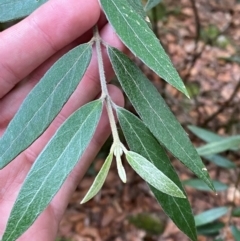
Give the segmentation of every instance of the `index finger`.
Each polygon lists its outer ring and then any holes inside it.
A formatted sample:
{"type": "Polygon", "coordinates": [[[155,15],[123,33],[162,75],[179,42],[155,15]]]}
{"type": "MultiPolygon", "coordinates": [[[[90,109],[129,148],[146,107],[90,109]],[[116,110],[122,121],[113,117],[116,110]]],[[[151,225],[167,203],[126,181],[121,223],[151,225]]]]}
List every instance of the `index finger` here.
{"type": "Polygon", "coordinates": [[[19,23],[1,33],[0,34],[0,88],[0,98],[4,96],[8,91],[12,89],[15,85],[56,52],[80,36],[88,30],[98,21],[100,14],[100,7],[97,0],[52,0],[43,5],[28,17],[19,23]]]}

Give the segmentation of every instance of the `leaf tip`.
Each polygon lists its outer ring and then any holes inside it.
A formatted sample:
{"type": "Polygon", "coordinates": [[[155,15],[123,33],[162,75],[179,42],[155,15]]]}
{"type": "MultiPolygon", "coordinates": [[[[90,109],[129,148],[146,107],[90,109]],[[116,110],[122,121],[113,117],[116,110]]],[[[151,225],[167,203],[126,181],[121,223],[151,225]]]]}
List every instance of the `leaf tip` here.
{"type": "Polygon", "coordinates": [[[185,86],[184,86],[182,90],[182,93],[186,95],[185,96],[189,99],[191,99],[190,95],[189,95],[188,91],[185,86]]]}
{"type": "Polygon", "coordinates": [[[81,205],[87,202],[87,201],[83,199],[80,203],[81,205]]]}
{"type": "Polygon", "coordinates": [[[181,193],[181,197],[180,198],[186,199],[186,197],[183,193],[182,191],[181,193]]]}
{"type": "Polygon", "coordinates": [[[206,184],[210,187],[212,191],[216,193],[216,190],[214,185],[211,179],[210,178],[208,182],[207,182],[204,180],[206,184]]]}
{"type": "Polygon", "coordinates": [[[181,189],[178,189],[175,194],[176,195],[171,195],[176,197],[178,198],[181,198],[186,199],[187,197],[186,196],[181,189]]]}

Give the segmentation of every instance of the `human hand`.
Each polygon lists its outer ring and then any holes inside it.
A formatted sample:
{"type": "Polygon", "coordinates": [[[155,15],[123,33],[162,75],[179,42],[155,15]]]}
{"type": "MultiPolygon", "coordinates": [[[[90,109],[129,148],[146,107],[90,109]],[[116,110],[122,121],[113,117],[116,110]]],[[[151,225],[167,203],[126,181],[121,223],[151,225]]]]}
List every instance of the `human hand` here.
{"type": "MultiPolygon", "coordinates": [[[[92,32],[91,28],[98,22],[101,30],[101,35],[104,40],[115,47],[123,50],[123,46],[114,33],[109,25],[101,14],[100,7],[97,0],[90,0],[86,1],[82,0],[50,0],[31,15],[14,26],[0,33],[0,137],[3,134],[8,124],[11,120],[25,97],[38,82],[51,65],[60,57],[69,50],[78,44],[90,40],[92,32]]],[[[6,167],[0,171],[0,211],[1,215],[0,224],[0,238],[2,235],[15,200],[23,182],[32,164],[44,146],[67,117],[82,105],[94,99],[100,93],[100,88],[96,55],[94,53],[90,65],[84,77],[76,90],[59,114],[42,136],[36,140],[33,144],[6,167]]],[[[67,206],[69,199],[95,156],[110,133],[107,115],[104,111],[96,132],[90,144],[83,157],[66,181],[47,209],[42,213],[30,229],[17,240],[22,241],[31,240],[38,241],[49,241],[54,240],[58,229],[58,225],[67,206]]],[[[123,105],[123,98],[121,93],[115,86],[109,86],[109,90],[114,101],[119,105],[123,105]]],[[[105,68],[107,80],[111,79],[113,72],[105,51],[103,50],[105,68]]]]}

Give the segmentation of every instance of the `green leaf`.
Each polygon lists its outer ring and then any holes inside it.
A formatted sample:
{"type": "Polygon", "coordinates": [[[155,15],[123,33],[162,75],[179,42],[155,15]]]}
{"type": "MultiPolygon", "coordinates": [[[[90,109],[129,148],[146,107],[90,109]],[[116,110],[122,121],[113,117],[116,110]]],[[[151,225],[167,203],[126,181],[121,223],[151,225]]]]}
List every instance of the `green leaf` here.
{"type": "Polygon", "coordinates": [[[1,11],[0,12],[0,22],[6,22],[8,21],[22,18],[30,14],[36,9],[46,2],[48,1],[46,0],[1,0],[0,7],[1,11]]]}
{"type": "Polygon", "coordinates": [[[211,188],[214,188],[200,157],[190,141],[186,133],[168,107],[165,102],[156,89],[142,73],[140,70],[131,60],[118,50],[108,47],[109,56],[116,74],[124,91],[145,124],[162,145],[166,147],[171,153],[181,161],[200,178],[204,180],[211,188]]]}
{"type": "Polygon", "coordinates": [[[146,4],[144,9],[146,10],[144,11],[149,11],[150,10],[156,6],[161,2],[163,1],[161,0],[148,0],[147,4],[146,4]]]}
{"type": "Polygon", "coordinates": [[[210,223],[227,214],[228,210],[229,210],[228,207],[217,207],[219,208],[214,208],[207,211],[201,213],[195,216],[195,222],[197,227],[200,226],[210,223]]]}
{"type": "Polygon", "coordinates": [[[160,191],[165,193],[169,195],[181,198],[185,198],[185,196],[178,186],[170,179],[150,162],[147,159],[140,155],[134,152],[130,151],[129,150],[126,154],[126,158],[128,162],[131,166],[138,174],[140,176],[147,182],[154,187],[160,191]]]}
{"type": "Polygon", "coordinates": [[[146,21],[132,7],[129,3],[129,0],[123,0],[119,1],[113,0],[100,0],[103,9],[105,13],[107,18],[124,44],[138,57],[150,68],[169,83],[188,96],[187,91],[181,79],[176,70],[172,65],[171,61],[159,42],[158,38],[157,38],[149,27],[146,21]]]}
{"type": "Polygon", "coordinates": [[[218,135],[213,132],[207,130],[196,126],[190,125],[188,125],[188,129],[198,137],[206,142],[214,142],[222,140],[225,137],[222,137],[218,135]]]}
{"type": "Polygon", "coordinates": [[[240,217],[240,207],[236,207],[238,208],[234,208],[232,212],[232,216],[235,217],[240,217]]]}
{"type": "Polygon", "coordinates": [[[85,203],[91,199],[99,192],[103,185],[109,171],[112,161],[113,157],[113,153],[109,153],[109,154],[104,163],[98,174],[95,179],[92,185],[83,199],[80,204],[81,204],[85,203]]]}
{"type": "Polygon", "coordinates": [[[13,118],[4,134],[0,140],[0,169],[6,165],[20,153],[28,147],[34,140],[40,136],[49,125],[62,108],[63,106],[76,88],[84,74],[89,64],[91,57],[91,44],[83,44],[70,51],[57,61],[30,93],[26,98],[14,118],[13,118]]]}
{"type": "MultiPolygon", "coordinates": [[[[198,137],[206,142],[210,142],[208,143],[220,141],[225,139],[229,137],[227,137],[218,135],[219,134],[215,134],[215,133],[205,129],[197,127],[198,126],[189,125],[188,128],[189,129],[198,137]]],[[[235,151],[236,149],[237,148],[232,148],[229,150],[235,151]]]]}
{"type": "MultiPolygon", "coordinates": [[[[214,133],[205,129],[197,127],[198,126],[189,125],[188,128],[189,129],[198,137],[203,140],[210,143],[215,142],[226,140],[228,137],[221,136],[214,133]]],[[[219,155],[202,155],[205,159],[216,164],[217,165],[221,167],[228,168],[235,168],[236,166],[235,164],[226,158],[219,155]]],[[[238,148],[231,148],[229,150],[235,150],[238,148]]]]}
{"type": "Polygon", "coordinates": [[[219,141],[213,142],[210,143],[205,145],[198,148],[197,149],[198,153],[203,156],[204,155],[210,155],[226,151],[226,150],[230,150],[231,148],[235,148],[239,149],[240,147],[240,135],[234,135],[236,136],[232,136],[219,141]]]}
{"type": "Polygon", "coordinates": [[[126,171],[125,170],[122,164],[121,158],[118,154],[116,157],[117,168],[118,174],[123,183],[126,183],[127,181],[126,171]]]}
{"type": "Polygon", "coordinates": [[[11,241],[15,240],[27,230],[41,213],[46,208],[62,185],[81,157],[89,144],[94,133],[100,117],[102,109],[102,100],[98,100],[87,104],[82,107],[69,117],[59,129],[38,157],[33,165],[26,178],[11,212],[5,232],[2,238],[2,241],[11,241]]]}
{"type": "MultiPolygon", "coordinates": [[[[183,185],[188,186],[194,188],[198,190],[205,191],[211,191],[211,189],[200,179],[187,179],[189,180],[185,180],[181,183],[183,183],[183,185]]],[[[225,184],[218,181],[214,181],[213,179],[213,184],[216,191],[224,191],[228,189],[228,186],[225,184]]]]}
{"type": "MultiPolygon", "coordinates": [[[[170,161],[164,149],[162,148],[146,126],[135,116],[133,114],[122,108],[118,107],[117,110],[117,114],[120,125],[122,129],[127,142],[131,150],[138,153],[150,161],[160,170],[167,176],[184,192],[184,190],[178,177],[170,162],[170,161]]],[[[166,194],[157,190],[157,189],[150,185],[150,187],[157,200],[160,204],[165,212],[182,231],[193,240],[197,240],[195,224],[191,208],[188,199],[180,198],[173,197],[166,194]]]]}
{"type": "Polygon", "coordinates": [[[222,156],[218,155],[206,155],[208,156],[204,156],[202,157],[209,161],[217,165],[218,166],[225,168],[231,169],[232,168],[236,168],[236,164],[232,162],[228,159],[222,156]]]}
{"type": "Polygon", "coordinates": [[[215,222],[213,223],[208,224],[198,227],[197,230],[198,234],[205,235],[218,235],[221,229],[224,228],[225,224],[221,222],[215,222]]]}
{"type": "Polygon", "coordinates": [[[147,235],[145,236],[151,236],[155,235],[160,236],[164,231],[166,227],[167,221],[164,217],[155,213],[151,213],[143,212],[145,213],[140,213],[133,215],[132,214],[128,215],[128,219],[130,224],[133,224],[136,228],[141,229],[145,231],[147,235]]]}
{"type": "Polygon", "coordinates": [[[143,20],[145,20],[150,28],[152,27],[151,24],[150,20],[147,15],[145,11],[141,0],[128,0],[129,5],[139,14],[139,16],[143,18],[143,20]]]}
{"type": "Polygon", "coordinates": [[[236,241],[240,241],[240,231],[236,226],[232,225],[231,227],[231,231],[233,236],[235,240],[236,241]]]}
{"type": "MultiPolygon", "coordinates": [[[[240,65],[240,56],[238,55],[233,55],[229,57],[222,57],[218,58],[221,60],[225,60],[227,62],[234,63],[238,63],[236,64],[240,65]]],[[[236,1],[239,2],[240,2],[240,0],[236,1]]]]}

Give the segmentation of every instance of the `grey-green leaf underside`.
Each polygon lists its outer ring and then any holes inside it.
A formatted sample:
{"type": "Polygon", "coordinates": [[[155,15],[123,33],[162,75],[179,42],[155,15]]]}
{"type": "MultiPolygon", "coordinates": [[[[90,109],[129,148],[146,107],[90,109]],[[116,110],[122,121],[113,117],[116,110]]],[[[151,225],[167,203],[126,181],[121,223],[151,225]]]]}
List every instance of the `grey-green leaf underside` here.
{"type": "MultiPolygon", "coordinates": [[[[227,139],[229,137],[221,136],[219,135],[206,129],[191,125],[188,126],[188,127],[196,136],[205,141],[209,143],[216,143],[219,141],[223,141],[227,139]]],[[[209,161],[213,162],[217,165],[226,168],[235,168],[236,166],[233,162],[222,156],[214,154],[215,155],[203,155],[203,157],[209,161]]],[[[234,151],[235,151],[239,148],[235,148],[232,146],[231,145],[229,150],[234,151]]]]}
{"type": "Polygon", "coordinates": [[[13,20],[22,18],[30,14],[36,9],[46,2],[48,1],[46,0],[1,0],[0,5],[0,10],[1,8],[0,15],[0,22],[5,22],[13,20]]]}
{"type": "Polygon", "coordinates": [[[82,107],[69,117],[59,129],[44,149],[39,155],[26,178],[11,212],[5,232],[2,238],[2,241],[11,241],[15,240],[25,232],[33,223],[40,214],[48,205],[70,173],[76,165],[89,144],[100,118],[102,110],[102,100],[98,100],[89,103],[82,107]]]}
{"type": "Polygon", "coordinates": [[[109,171],[112,161],[113,157],[113,153],[109,153],[109,154],[104,163],[102,167],[96,177],[93,183],[85,196],[81,202],[81,204],[82,204],[88,201],[96,195],[100,190],[103,185],[109,171]]]}
{"type": "Polygon", "coordinates": [[[240,149],[240,135],[235,135],[221,140],[219,141],[209,143],[203,146],[197,148],[199,155],[210,155],[226,151],[227,150],[229,150],[233,148],[240,149]]]}
{"type": "MultiPolygon", "coordinates": [[[[217,134],[206,129],[191,125],[189,125],[188,128],[189,129],[198,137],[206,142],[210,143],[213,142],[217,142],[228,138],[230,137],[225,136],[221,136],[217,134]]],[[[236,147],[233,147],[229,149],[235,152],[238,148],[236,147]]]]}
{"type": "Polygon", "coordinates": [[[157,38],[149,27],[146,20],[143,19],[129,3],[128,0],[123,0],[119,1],[113,0],[100,0],[103,9],[105,13],[107,18],[124,44],[139,58],[150,68],[157,74],[169,83],[188,96],[187,91],[183,83],[176,70],[173,66],[168,56],[165,52],[157,38]]]}
{"type": "MultiPolygon", "coordinates": [[[[167,176],[184,192],[184,190],[178,177],[170,162],[170,161],[165,151],[159,144],[147,127],[135,116],[123,108],[117,107],[117,114],[120,125],[122,129],[127,142],[131,150],[138,153],[143,156],[150,161],[160,170],[167,176]]],[[[190,238],[193,240],[197,240],[197,238],[194,220],[191,208],[188,199],[178,198],[171,196],[157,190],[157,189],[150,185],[150,187],[157,200],[160,204],[165,212],[173,221],[179,228],[182,231],[190,238]]]]}
{"type": "Polygon", "coordinates": [[[231,228],[231,231],[233,236],[235,240],[236,241],[240,241],[240,230],[235,226],[233,225],[229,228],[231,228]]]}
{"type": "Polygon", "coordinates": [[[129,150],[126,154],[126,158],[128,162],[135,171],[147,182],[158,190],[172,196],[181,198],[185,198],[185,196],[178,186],[161,171],[155,167],[152,163],[142,156],[137,153],[130,151],[129,150]]]}
{"type": "Polygon", "coordinates": [[[145,124],[162,145],[166,147],[170,152],[182,162],[200,178],[202,179],[214,190],[212,183],[200,157],[190,141],[185,131],[172,113],[156,89],[142,73],[140,69],[126,56],[122,53],[114,48],[108,47],[109,56],[116,74],[124,91],[145,124]]]}
{"type": "Polygon", "coordinates": [[[205,159],[213,163],[218,166],[225,168],[235,168],[238,166],[235,163],[224,157],[219,155],[206,155],[208,156],[203,156],[205,159]]]}
{"type": "MultiPolygon", "coordinates": [[[[207,191],[211,191],[211,189],[200,179],[187,179],[182,182],[184,186],[188,186],[197,189],[195,190],[207,191]]],[[[224,191],[228,189],[228,185],[225,184],[215,180],[213,180],[213,184],[215,188],[215,189],[217,192],[222,191],[224,191]]]]}
{"type": "Polygon", "coordinates": [[[197,227],[200,226],[210,223],[216,220],[226,214],[229,210],[229,208],[227,207],[217,207],[203,212],[195,216],[195,222],[197,227]]]}
{"type": "Polygon", "coordinates": [[[29,94],[24,101],[14,118],[13,118],[4,134],[0,140],[0,169],[6,165],[20,153],[28,147],[35,139],[39,137],[50,124],[62,108],[63,106],[77,87],[89,64],[92,53],[92,46],[89,44],[83,44],[71,50],[56,62],[29,94]]]}
{"type": "Polygon", "coordinates": [[[220,141],[227,138],[228,137],[222,136],[221,136],[217,134],[206,129],[191,125],[188,125],[188,129],[190,129],[192,133],[193,133],[198,137],[206,142],[208,142],[208,143],[220,141]]]}

